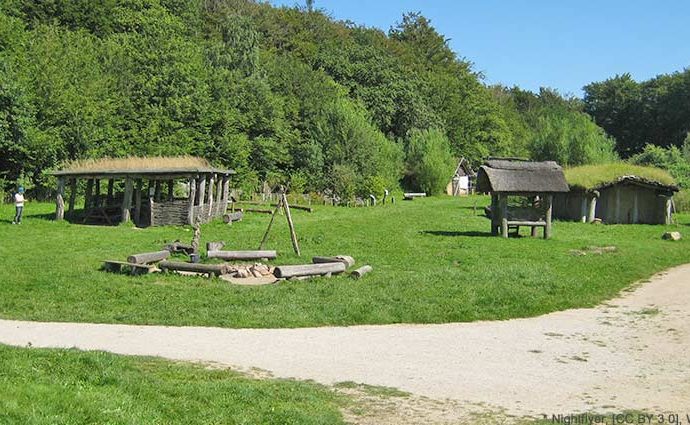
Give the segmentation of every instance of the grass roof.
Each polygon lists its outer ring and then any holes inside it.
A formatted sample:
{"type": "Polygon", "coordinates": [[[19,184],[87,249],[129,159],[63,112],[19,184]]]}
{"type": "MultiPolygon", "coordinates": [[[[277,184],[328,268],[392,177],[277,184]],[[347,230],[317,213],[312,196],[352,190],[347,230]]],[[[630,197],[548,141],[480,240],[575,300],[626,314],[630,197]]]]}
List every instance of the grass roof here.
{"type": "Polygon", "coordinates": [[[78,160],[67,163],[63,169],[55,172],[54,175],[76,175],[99,174],[109,175],[114,174],[131,174],[138,173],[149,174],[210,172],[235,173],[231,170],[220,170],[215,168],[206,160],[202,158],[189,156],[180,156],[178,157],[143,157],[109,158],[78,160]]]}
{"type": "Polygon", "coordinates": [[[587,190],[596,188],[606,184],[615,182],[624,177],[633,176],[651,181],[660,184],[670,186],[675,186],[676,182],[672,176],[666,171],[658,168],[634,165],[622,162],[597,165],[587,165],[565,169],[565,173],[566,179],[571,188],[579,188],[587,190]]]}

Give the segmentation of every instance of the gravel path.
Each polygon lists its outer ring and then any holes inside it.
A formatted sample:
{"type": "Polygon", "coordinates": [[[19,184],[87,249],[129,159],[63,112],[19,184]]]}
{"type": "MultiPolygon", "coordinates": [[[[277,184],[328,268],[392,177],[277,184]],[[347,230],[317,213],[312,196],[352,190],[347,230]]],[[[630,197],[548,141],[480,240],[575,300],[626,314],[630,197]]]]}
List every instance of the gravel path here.
{"type": "Polygon", "coordinates": [[[518,415],[548,414],[635,409],[683,413],[690,408],[690,264],[665,272],[623,296],[596,308],[564,311],[533,318],[502,321],[431,325],[406,325],[309,328],[299,329],[235,329],[59,323],[46,323],[0,320],[0,342],[19,346],[48,347],[75,347],[86,350],[104,350],[116,353],[160,356],[171,359],[202,361],[231,366],[239,370],[264,369],[276,376],[315,380],[327,384],[348,381],[392,387],[435,399],[448,399],[518,415]]]}

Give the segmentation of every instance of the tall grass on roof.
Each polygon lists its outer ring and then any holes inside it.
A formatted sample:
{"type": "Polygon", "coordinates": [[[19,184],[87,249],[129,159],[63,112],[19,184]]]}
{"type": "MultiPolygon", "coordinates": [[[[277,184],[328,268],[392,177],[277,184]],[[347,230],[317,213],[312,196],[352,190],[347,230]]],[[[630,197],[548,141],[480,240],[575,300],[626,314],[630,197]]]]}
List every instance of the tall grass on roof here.
{"type": "Polygon", "coordinates": [[[640,177],[666,185],[675,185],[676,183],[673,177],[666,171],[658,168],[634,165],[622,162],[596,165],[587,165],[565,169],[565,173],[566,179],[571,188],[592,189],[606,183],[614,182],[625,176],[635,176],[640,177]]]}
{"type": "Polygon", "coordinates": [[[116,170],[121,171],[145,169],[177,169],[200,168],[209,168],[210,164],[206,159],[198,157],[188,156],[166,157],[159,156],[157,157],[139,157],[86,159],[73,161],[66,164],[64,168],[74,172],[79,172],[103,170],[116,170]]]}

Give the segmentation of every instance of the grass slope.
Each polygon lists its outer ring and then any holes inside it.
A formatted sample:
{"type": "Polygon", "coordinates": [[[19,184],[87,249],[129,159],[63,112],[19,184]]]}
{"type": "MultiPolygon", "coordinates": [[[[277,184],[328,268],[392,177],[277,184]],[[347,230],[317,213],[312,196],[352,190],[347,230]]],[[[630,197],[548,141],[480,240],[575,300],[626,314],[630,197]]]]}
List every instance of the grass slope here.
{"type": "Polygon", "coordinates": [[[118,356],[101,352],[82,352],[75,350],[55,350],[16,348],[0,345],[0,423],[5,424],[204,424],[328,424],[343,423],[338,408],[339,399],[333,392],[315,384],[286,380],[254,380],[228,370],[210,370],[197,365],[185,365],[151,358],[118,356]]]}
{"type": "Polygon", "coordinates": [[[624,176],[635,176],[658,182],[667,185],[675,185],[677,181],[666,171],[658,168],[634,165],[622,162],[598,165],[588,165],[564,169],[566,180],[571,187],[585,189],[590,189],[595,188],[605,183],[613,182],[624,176]]]}
{"type": "MultiPolygon", "coordinates": [[[[129,254],[160,249],[167,241],[192,239],[188,228],[172,227],[144,229],[74,225],[30,216],[53,211],[50,204],[27,204],[27,218],[22,226],[0,223],[0,317],[26,320],[240,327],[290,327],[398,323],[433,323],[526,317],[569,308],[592,306],[614,296],[633,282],[674,265],[690,262],[690,242],[686,239],[675,243],[660,240],[664,230],[687,230],[690,216],[681,216],[678,226],[608,225],[599,226],[556,221],[552,240],[524,238],[506,240],[488,235],[489,221],[478,214],[488,201],[487,197],[457,198],[426,198],[374,208],[344,208],[320,207],[312,214],[295,210],[293,214],[304,258],[294,257],[284,217],[278,217],[267,247],[279,249],[279,263],[308,262],[312,255],[352,254],[359,264],[371,264],[375,271],[357,282],[346,277],[289,282],[265,287],[235,287],[221,281],[170,275],[131,276],[110,274],[98,270],[103,259],[125,259],[129,254]],[[569,250],[615,244],[619,251],[600,255],[573,256],[569,250]]],[[[225,240],[229,249],[256,249],[270,217],[263,215],[248,215],[244,221],[231,226],[216,222],[203,226],[202,241],[225,240]]],[[[12,206],[1,206],[0,217],[12,217],[12,206]]]]}

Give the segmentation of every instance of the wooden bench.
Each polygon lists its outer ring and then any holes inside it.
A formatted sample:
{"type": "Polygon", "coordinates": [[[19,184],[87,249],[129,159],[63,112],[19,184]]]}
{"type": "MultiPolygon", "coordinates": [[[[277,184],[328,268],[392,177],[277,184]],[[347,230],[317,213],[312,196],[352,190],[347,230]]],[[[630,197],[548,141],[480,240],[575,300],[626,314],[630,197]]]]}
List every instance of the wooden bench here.
{"type": "Polygon", "coordinates": [[[139,264],[122,261],[106,260],[103,263],[103,269],[109,272],[118,273],[122,273],[122,268],[129,268],[130,274],[134,275],[138,275],[147,274],[155,272],[160,270],[154,265],[146,264],[139,264]]]}

